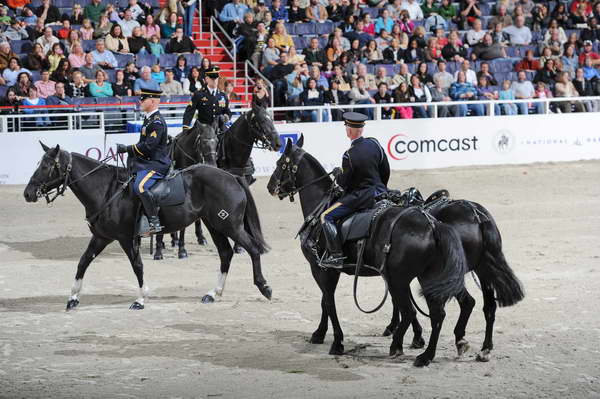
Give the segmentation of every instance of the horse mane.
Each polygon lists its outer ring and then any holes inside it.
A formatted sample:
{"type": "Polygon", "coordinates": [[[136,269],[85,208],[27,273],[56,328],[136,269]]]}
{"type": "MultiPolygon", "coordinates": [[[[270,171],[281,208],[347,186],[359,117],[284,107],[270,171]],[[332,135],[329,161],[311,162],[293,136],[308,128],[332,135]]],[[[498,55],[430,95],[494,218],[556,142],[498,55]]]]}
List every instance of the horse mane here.
{"type": "MultiPolygon", "coordinates": [[[[81,159],[81,160],[92,163],[96,166],[101,164],[101,162],[88,156],[76,152],[72,152],[71,155],[75,158],[81,159]]],[[[118,172],[126,172],[127,168],[108,164],[109,163],[104,163],[105,167],[109,169],[114,171],[116,168],[118,172]]]]}
{"type": "MultiPolygon", "coordinates": [[[[317,177],[320,177],[327,174],[326,170],[324,168],[320,162],[311,154],[303,149],[304,153],[304,158],[308,159],[315,169],[316,169],[317,177]]],[[[329,187],[331,184],[331,179],[332,178],[328,177],[327,178],[322,180],[324,181],[318,183],[320,183],[321,184],[326,183],[329,187]]]]}

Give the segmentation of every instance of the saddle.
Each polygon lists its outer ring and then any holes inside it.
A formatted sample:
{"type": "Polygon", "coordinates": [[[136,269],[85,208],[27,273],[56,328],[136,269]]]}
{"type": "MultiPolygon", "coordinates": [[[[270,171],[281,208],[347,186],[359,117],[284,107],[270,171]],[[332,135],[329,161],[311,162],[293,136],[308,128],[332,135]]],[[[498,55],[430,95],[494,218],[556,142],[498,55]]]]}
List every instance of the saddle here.
{"type": "Polygon", "coordinates": [[[370,237],[371,226],[375,224],[376,219],[387,209],[395,205],[395,204],[388,200],[384,199],[377,202],[373,208],[362,210],[347,217],[338,222],[338,229],[343,244],[344,243],[370,237]]]}
{"type": "Polygon", "coordinates": [[[185,200],[185,188],[182,175],[181,170],[176,170],[164,177],[166,178],[161,179],[150,188],[150,192],[152,193],[157,206],[174,206],[183,204],[185,200]]]}

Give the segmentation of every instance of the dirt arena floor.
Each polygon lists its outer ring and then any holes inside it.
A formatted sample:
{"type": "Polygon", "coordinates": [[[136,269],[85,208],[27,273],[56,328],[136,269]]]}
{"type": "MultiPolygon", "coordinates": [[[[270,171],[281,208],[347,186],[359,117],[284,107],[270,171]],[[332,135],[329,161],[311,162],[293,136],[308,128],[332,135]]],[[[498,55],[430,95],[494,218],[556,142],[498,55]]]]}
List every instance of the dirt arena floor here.
{"type": "MultiPolygon", "coordinates": [[[[411,365],[419,350],[405,349],[405,357],[388,359],[389,338],[380,337],[392,311],[390,303],[373,316],[360,313],[353,304],[350,277],[342,277],[337,293],[337,306],[345,336],[346,356],[332,357],[327,354],[332,340],[331,328],[323,346],[306,342],[320,318],[320,295],[294,237],[302,218],[299,205],[271,198],[266,191],[267,178],[262,178],[253,186],[266,237],[273,250],[263,258],[263,271],[274,291],[273,301],[266,301],[252,284],[250,261],[246,255],[235,257],[223,297],[212,305],[200,304],[200,298],[215,285],[218,259],[212,243],[206,248],[189,243],[189,259],[179,260],[171,248],[163,261],[152,261],[148,251],[144,252],[145,276],[152,293],[144,311],[127,310],[137,293],[134,273],[117,245],[113,245],[94,261],[85,278],[80,308],[67,314],[64,309],[79,258],[89,239],[82,208],[71,193],[57,200],[54,207],[24,203],[22,186],[0,186],[0,397],[5,398],[349,398],[575,398],[600,397],[600,244],[600,161],[522,166],[467,168],[393,173],[392,187],[418,186],[424,194],[445,186],[456,198],[468,198],[484,204],[495,217],[503,235],[506,257],[526,287],[527,298],[515,307],[498,309],[493,356],[489,363],[477,363],[474,357],[482,342],[484,330],[481,295],[469,275],[466,283],[478,302],[466,333],[472,349],[462,358],[457,360],[452,332],[459,306],[451,301],[434,363],[420,370],[411,365]]],[[[362,279],[359,297],[366,307],[378,303],[384,287],[380,279],[362,279]]],[[[428,337],[428,320],[421,318],[428,337]]]]}

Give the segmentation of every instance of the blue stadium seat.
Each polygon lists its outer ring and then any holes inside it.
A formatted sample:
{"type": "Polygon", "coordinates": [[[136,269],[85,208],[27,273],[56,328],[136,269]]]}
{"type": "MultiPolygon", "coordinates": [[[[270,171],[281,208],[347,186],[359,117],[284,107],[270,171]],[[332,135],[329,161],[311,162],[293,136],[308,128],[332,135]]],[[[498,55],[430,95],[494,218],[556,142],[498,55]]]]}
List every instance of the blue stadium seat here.
{"type": "Polygon", "coordinates": [[[519,57],[519,53],[517,48],[515,47],[510,46],[505,48],[506,49],[506,53],[508,57],[519,57]]]}
{"type": "Polygon", "coordinates": [[[490,15],[486,15],[481,17],[482,25],[483,29],[487,29],[490,30],[494,28],[490,26],[489,25],[489,21],[494,17],[490,15]]]}
{"type": "Polygon", "coordinates": [[[316,34],[321,35],[325,34],[329,34],[333,32],[334,28],[333,22],[329,21],[325,21],[327,22],[320,23],[316,23],[316,34]]]}
{"type": "Polygon", "coordinates": [[[328,40],[328,38],[324,37],[319,37],[319,45],[321,49],[324,49],[327,44],[328,40]]]}
{"type": "Polygon", "coordinates": [[[361,10],[363,13],[367,13],[370,14],[373,19],[379,17],[380,8],[367,7],[361,10]]]}
{"type": "Polygon", "coordinates": [[[491,9],[490,5],[482,2],[480,2],[477,4],[483,16],[487,16],[491,14],[491,9]]]}
{"type": "Polygon", "coordinates": [[[296,29],[297,34],[300,35],[315,35],[316,33],[316,24],[314,23],[299,23],[301,24],[297,24],[296,29]]]}
{"type": "Polygon", "coordinates": [[[120,103],[120,100],[116,97],[98,97],[97,99],[96,97],[97,103],[98,104],[116,104],[120,103]]]}
{"type": "Polygon", "coordinates": [[[127,54],[113,53],[117,61],[118,67],[119,68],[124,68],[129,62],[134,60],[134,56],[131,54],[127,54]]]}
{"type": "Polygon", "coordinates": [[[13,40],[15,41],[10,41],[11,49],[17,54],[26,54],[32,51],[33,47],[33,43],[31,41],[27,40],[13,40]]]}
{"type": "Polygon", "coordinates": [[[292,23],[285,23],[285,27],[288,34],[292,35],[296,35],[296,25],[298,24],[292,23]]]}
{"type": "Polygon", "coordinates": [[[4,86],[0,86],[0,98],[5,98],[7,92],[9,88],[10,87],[4,86]]]}
{"type": "Polygon", "coordinates": [[[173,95],[175,96],[170,96],[170,102],[186,102],[190,101],[190,95],[173,95]]]}
{"type": "Polygon", "coordinates": [[[95,49],[95,45],[96,41],[94,40],[82,40],[82,46],[84,51],[87,52],[92,51],[95,49]]]}
{"type": "Polygon", "coordinates": [[[125,96],[121,98],[121,103],[136,103],[136,105],[139,101],[139,97],[135,96],[125,96]]]}
{"type": "Polygon", "coordinates": [[[308,46],[308,38],[296,36],[295,35],[292,39],[297,50],[300,50],[308,46]]]}
{"type": "Polygon", "coordinates": [[[144,66],[151,66],[157,63],[157,57],[151,54],[138,54],[136,58],[136,65],[139,69],[140,68],[144,66]]]}
{"type": "Polygon", "coordinates": [[[73,98],[73,101],[74,105],[91,104],[97,104],[96,99],[97,98],[91,97],[84,97],[82,98],[73,98]]]}
{"type": "Polygon", "coordinates": [[[40,71],[31,71],[31,80],[34,82],[40,80],[41,76],[40,71]]]}
{"type": "Polygon", "coordinates": [[[106,69],[103,71],[107,74],[108,78],[107,80],[110,82],[115,82],[116,78],[116,70],[112,69],[106,69]]]}
{"type": "Polygon", "coordinates": [[[178,54],[164,54],[159,57],[159,62],[161,67],[164,68],[173,68],[176,64],[176,60],[178,56],[178,54]]]}
{"type": "MultiPolygon", "coordinates": [[[[184,54],[184,58],[185,57],[187,61],[187,65],[191,67],[192,66],[199,66],[201,65],[202,57],[200,54],[184,54]]],[[[165,66],[163,65],[162,65],[162,61],[160,66],[165,66]]],[[[175,66],[174,64],[173,67],[175,66]]]]}

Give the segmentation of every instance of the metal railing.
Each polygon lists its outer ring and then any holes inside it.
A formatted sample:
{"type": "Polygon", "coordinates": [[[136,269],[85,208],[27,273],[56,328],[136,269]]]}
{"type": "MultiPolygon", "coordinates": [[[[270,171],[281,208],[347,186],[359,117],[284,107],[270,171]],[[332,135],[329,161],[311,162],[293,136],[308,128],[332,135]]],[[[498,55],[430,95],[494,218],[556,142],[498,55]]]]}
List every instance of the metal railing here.
{"type": "Polygon", "coordinates": [[[49,131],[56,131],[78,133],[84,133],[91,130],[97,130],[106,131],[105,112],[73,112],[39,110],[38,112],[32,113],[6,114],[0,115],[0,133],[13,133],[26,132],[49,131]]]}
{"type": "MultiPolygon", "coordinates": [[[[227,33],[223,27],[213,15],[210,20],[210,32],[212,37],[213,35],[221,46],[231,58],[233,62],[234,79],[237,78],[237,62],[236,58],[237,54],[237,46],[235,42],[227,33]],[[232,53],[231,53],[224,42],[223,42],[218,34],[216,34],[220,32],[215,32],[214,27],[215,25],[225,37],[231,44],[232,53]]],[[[214,54],[214,47],[213,42],[211,37],[211,54],[214,54]]]]}
{"type": "MultiPolygon", "coordinates": [[[[255,72],[256,76],[260,77],[264,81],[267,86],[269,90],[270,96],[270,105],[272,109],[274,106],[274,88],[272,83],[260,72],[258,68],[247,59],[245,62],[245,79],[252,83],[252,85],[255,85],[255,80],[249,76],[249,67],[255,72]]],[[[248,97],[248,84],[246,83],[245,88],[246,100],[248,97]]]]}

